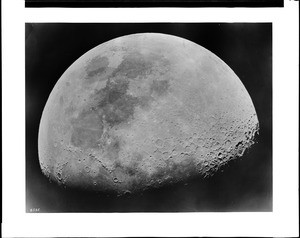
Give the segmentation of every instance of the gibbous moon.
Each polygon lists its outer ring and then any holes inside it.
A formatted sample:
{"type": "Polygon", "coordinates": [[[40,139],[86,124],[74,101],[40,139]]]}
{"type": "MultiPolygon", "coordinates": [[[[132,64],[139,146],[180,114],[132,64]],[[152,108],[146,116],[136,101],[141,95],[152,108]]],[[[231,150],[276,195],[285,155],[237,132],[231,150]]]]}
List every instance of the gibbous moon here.
{"type": "Polygon", "coordinates": [[[200,176],[206,177],[212,175],[228,162],[241,156],[253,143],[259,127],[258,119],[251,98],[239,78],[224,62],[211,52],[200,46],[186,39],[164,34],[144,33],[120,37],[99,45],[86,53],[72,64],[59,79],[52,91],[45,106],[40,123],[38,141],[39,160],[42,171],[50,179],[66,186],[111,193],[125,194],[162,186],[200,176]]]}

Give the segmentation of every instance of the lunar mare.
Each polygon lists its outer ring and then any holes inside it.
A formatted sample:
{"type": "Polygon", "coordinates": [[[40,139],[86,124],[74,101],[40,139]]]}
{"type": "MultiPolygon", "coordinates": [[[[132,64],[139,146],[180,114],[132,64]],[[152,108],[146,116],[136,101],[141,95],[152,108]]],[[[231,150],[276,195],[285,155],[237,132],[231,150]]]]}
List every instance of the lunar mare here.
{"type": "Polygon", "coordinates": [[[139,191],[185,180],[195,176],[210,176],[231,160],[242,156],[246,150],[252,146],[259,129],[259,124],[255,109],[248,93],[238,77],[222,60],[206,49],[188,40],[170,35],[151,33],[144,33],[120,37],[99,45],[86,53],[71,65],[60,78],[53,89],[45,106],[40,123],[38,139],[38,150],[41,169],[46,176],[60,184],[72,187],[105,192],[116,192],[120,194],[139,191]]]}

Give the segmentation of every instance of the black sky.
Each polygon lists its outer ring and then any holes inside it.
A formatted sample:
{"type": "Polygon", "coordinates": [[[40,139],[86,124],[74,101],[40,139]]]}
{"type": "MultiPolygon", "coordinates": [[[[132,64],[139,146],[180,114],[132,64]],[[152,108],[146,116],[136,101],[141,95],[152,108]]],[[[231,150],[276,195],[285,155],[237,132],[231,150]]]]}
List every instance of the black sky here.
{"type": "Polygon", "coordinates": [[[25,0],[25,6],[28,7],[82,7],[144,7],[284,7],[284,0],[25,0]]]}

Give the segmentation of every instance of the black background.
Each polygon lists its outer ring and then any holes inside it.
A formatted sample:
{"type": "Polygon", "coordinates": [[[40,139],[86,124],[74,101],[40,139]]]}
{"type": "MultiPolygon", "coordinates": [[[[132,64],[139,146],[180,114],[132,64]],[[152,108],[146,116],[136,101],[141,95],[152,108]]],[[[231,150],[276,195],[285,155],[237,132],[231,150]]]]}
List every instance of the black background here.
{"type": "Polygon", "coordinates": [[[26,23],[26,212],[33,212],[59,212],[172,212],[179,211],[183,212],[204,211],[208,212],[219,211],[272,211],[272,23],[244,23],[240,24],[232,23],[225,24],[211,23],[200,24],[194,23],[140,23],[92,24],[42,23],[36,24],[26,23]],[[194,179],[184,183],[125,197],[108,197],[103,194],[96,194],[63,188],[54,183],[50,183],[42,173],[39,165],[37,144],[39,122],[48,97],[56,82],[68,67],[83,54],[92,48],[104,42],[120,36],[144,32],[153,32],[170,34],[188,39],[210,50],[231,67],[241,80],[252,98],[260,123],[260,134],[257,143],[243,158],[232,162],[221,172],[208,179],[194,179]]]}
{"type": "Polygon", "coordinates": [[[28,7],[92,7],[284,7],[284,0],[25,0],[25,6],[28,7]]]}

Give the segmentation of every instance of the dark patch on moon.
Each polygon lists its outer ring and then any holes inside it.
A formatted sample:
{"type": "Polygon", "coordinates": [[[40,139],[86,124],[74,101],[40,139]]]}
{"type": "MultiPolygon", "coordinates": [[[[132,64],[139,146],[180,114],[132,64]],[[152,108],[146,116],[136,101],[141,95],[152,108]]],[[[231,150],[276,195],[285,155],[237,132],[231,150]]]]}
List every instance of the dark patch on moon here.
{"type": "Polygon", "coordinates": [[[92,110],[91,110],[86,109],[82,110],[78,117],[74,119],[71,119],[71,124],[76,125],[80,125],[80,127],[82,127],[92,129],[103,129],[103,125],[99,123],[99,119],[100,119],[98,114],[92,110]]]}
{"type": "MultiPolygon", "coordinates": [[[[108,145],[106,136],[103,136],[103,131],[106,130],[108,131],[115,126],[127,123],[133,119],[135,108],[139,106],[145,110],[150,107],[151,102],[162,96],[166,95],[170,87],[169,80],[150,80],[148,84],[149,92],[142,96],[136,97],[128,94],[129,83],[139,83],[131,80],[139,75],[146,75],[154,64],[153,59],[161,60],[161,56],[153,55],[146,57],[140,53],[136,52],[127,56],[113,73],[107,80],[104,88],[95,91],[90,97],[87,109],[83,109],[77,118],[72,120],[73,130],[71,140],[73,145],[84,149],[91,148],[98,148],[107,149],[109,158],[116,160],[121,146],[119,142],[108,145]]],[[[93,77],[106,70],[109,60],[105,57],[95,57],[90,63],[86,70],[89,77],[93,77]]],[[[128,174],[133,175],[133,170],[128,174]]]]}
{"type": "Polygon", "coordinates": [[[71,137],[71,142],[74,146],[82,148],[97,148],[98,146],[98,142],[100,139],[102,135],[103,131],[103,125],[104,124],[100,123],[99,116],[94,112],[90,110],[83,110],[77,118],[71,120],[71,122],[73,129],[71,137]]]}
{"type": "MultiPolygon", "coordinates": [[[[133,118],[135,107],[139,106],[145,109],[155,98],[155,97],[164,95],[167,91],[169,87],[168,80],[155,80],[150,83],[150,95],[148,95],[137,97],[127,94],[130,79],[118,75],[113,78],[108,79],[104,88],[95,91],[87,102],[91,102],[87,109],[82,110],[78,117],[71,120],[73,126],[73,130],[71,138],[71,141],[74,146],[84,148],[98,148],[106,145],[106,143],[102,136],[105,127],[109,126],[108,130],[114,126],[126,123],[133,118]],[[153,97],[151,96],[153,92],[157,95],[153,97]]],[[[115,153],[109,152],[112,158],[116,159],[120,148],[120,144],[115,143],[112,148],[109,148],[110,151],[115,150],[115,153]]],[[[125,63],[125,69],[130,66],[126,65],[135,62],[131,57],[131,63],[125,63]]],[[[143,63],[140,69],[138,71],[140,74],[145,68],[143,63]]]]}
{"type": "Polygon", "coordinates": [[[98,56],[91,60],[91,61],[88,65],[86,69],[87,75],[89,77],[93,77],[102,73],[106,70],[109,64],[109,61],[107,57],[100,57],[98,56]]]}
{"type": "Polygon", "coordinates": [[[73,127],[73,131],[71,137],[71,142],[75,147],[79,147],[84,149],[93,148],[98,148],[98,145],[97,140],[98,142],[101,138],[101,131],[95,130],[79,127],[73,127]]]}
{"type": "Polygon", "coordinates": [[[64,112],[66,116],[70,116],[75,110],[74,106],[73,105],[69,105],[71,106],[66,107],[64,112]]]}
{"type": "Polygon", "coordinates": [[[131,79],[133,79],[140,75],[145,75],[147,71],[151,70],[152,65],[151,61],[147,60],[141,53],[137,52],[132,52],[132,53],[126,56],[126,57],[118,67],[113,73],[112,76],[125,76],[131,79]]]}
{"type": "Polygon", "coordinates": [[[119,124],[124,123],[133,118],[134,110],[134,109],[138,102],[138,99],[129,95],[124,95],[117,100],[113,103],[107,105],[104,109],[105,117],[105,121],[112,127],[119,124]]]}
{"type": "Polygon", "coordinates": [[[60,96],[59,102],[61,106],[64,104],[64,100],[63,96],[60,96]]]}
{"type": "Polygon", "coordinates": [[[137,168],[128,166],[129,167],[125,167],[124,171],[125,169],[125,173],[126,173],[130,176],[132,176],[136,175],[137,171],[137,168]]]}
{"type": "Polygon", "coordinates": [[[130,79],[134,79],[138,77],[139,76],[144,76],[148,74],[151,74],[153,69],[154,65],[155,64],[159,65],[161,69],[162,68],[167,69],[169,65],[169,61],[165,59],[162,55],[155,53],[152,52],[147,54],[143,54],[138,51],[135,51],[130,53],[126,56],[122,62],[112,74],[113,78],[115,76],[124,76],[130,79]]]}
{"type": "Polygon", "coordinates": [[[94,108],[98,113],[102,120],[109,124],[110,127],[123,123],[128,122],[129,119],[133,117],[134,109],[138,103],[138,98],[127,94],[128,84],[128,80],[120,78],[122,79],[111,81],[113,80],[109,79],[105,87],[95,92],[96,93],[92,96],[92,100],[95,104],[94,108]]]}
{"type": "Polygon", "coordinates": [[[150,89],[151,95],[153,92],[158,96],[163,96],[167,93],[170,86],[169,84],[169,80],[153,80],[152,85],[151,83],[150,89]]]}

